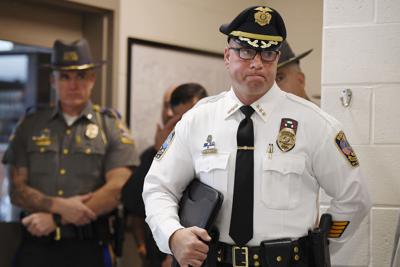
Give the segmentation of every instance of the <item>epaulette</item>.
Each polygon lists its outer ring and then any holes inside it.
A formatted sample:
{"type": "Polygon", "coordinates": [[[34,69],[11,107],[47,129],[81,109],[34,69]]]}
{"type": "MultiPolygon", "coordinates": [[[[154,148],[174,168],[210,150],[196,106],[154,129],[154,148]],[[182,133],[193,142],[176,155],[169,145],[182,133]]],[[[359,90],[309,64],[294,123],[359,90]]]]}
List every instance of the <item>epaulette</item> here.
{"type": "Polygon", "coordinates": [[[100,113],[113,117],[119,120],[121,120],[122,116],[121,115],[116,109],[104,107],[104,108],[101,109],[100,113]]]}
{"type": "Polygon", "coordinates": [[[330,125],[332,126],[337,125],[337,120],[333,117],[324,111],[319,108],[316,104],[310,101],[304,99],[298,96],[291,94],[287,93],[286,95],[287,99],[291,100],[291,101],[301,105],[308,109],[312,110],[316,114],[330,125]]]}
{"type": "Polygon", "coordinates": [[[227,92],[228,91],[224,91],[217,95],[210,96],[203,98],[197,102],[195,106],[193,107],[195,107],[199,106],[203,104],[216,102],[220,99],[224,97],[227,92]]]}
{"type": "Polygon", "coordinates": [[[36,105],[30,106],[25,109],[24,117],[28,117],[39,111],[43,111],[44,110],[54,108],[50,105],[44,104],[38,104],[36,105]]]}

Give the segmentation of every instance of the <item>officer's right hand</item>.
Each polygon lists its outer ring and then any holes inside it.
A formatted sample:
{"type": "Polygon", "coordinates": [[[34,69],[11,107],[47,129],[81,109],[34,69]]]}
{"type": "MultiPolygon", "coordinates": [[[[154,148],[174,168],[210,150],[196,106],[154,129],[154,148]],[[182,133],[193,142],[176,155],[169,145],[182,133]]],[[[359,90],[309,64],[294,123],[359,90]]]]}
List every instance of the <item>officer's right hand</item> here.
{"type": "Polygon", "coordinates": [[[57,200],[59,204],[59,211],[57,212],[61,215],[63,223],[70,223],[78,226],[81,225],[87,224],[96,219],[96,214],[89,208],[84,204],[87,201],[91,198],[91,194],[87,194],[85,195],[81,195],[68,198],[58,198],[57,200]]]}
{"type": "Polygon", "coordinates": [[[170,238],[170,247],[172,252],[181,267],[193,266],[194,267],[200,267],[206,258],[208,251],[208,245],[204,242],[209,242],[211,239],[206,230],[198,227],[192,227],[180,229],[174,232],[170,238]]]}

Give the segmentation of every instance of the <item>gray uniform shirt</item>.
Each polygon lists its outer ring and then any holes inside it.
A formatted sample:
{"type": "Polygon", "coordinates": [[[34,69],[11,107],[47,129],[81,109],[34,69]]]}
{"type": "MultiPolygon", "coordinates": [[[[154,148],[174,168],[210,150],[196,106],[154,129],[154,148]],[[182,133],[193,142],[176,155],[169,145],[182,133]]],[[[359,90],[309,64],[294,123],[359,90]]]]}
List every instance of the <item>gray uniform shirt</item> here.
{"type": "Polygon", "coordinates": [[[19,167],[26,167],[28,171],[28,185],[49,196],[60,196],[67,197],[92,192],[105,184],[105,174],[113,168],[137,165],[138,159],[134,149],[133,140],[125,126],[111,110],[105,109],[101,110],[98,106],[89,102],[76,121],[70,127],[66,123],[63,115],[58,107],[40,110],[32,114],[26,116],[17,128],[3,159],[3,163],[9,164],[19,167]]]}

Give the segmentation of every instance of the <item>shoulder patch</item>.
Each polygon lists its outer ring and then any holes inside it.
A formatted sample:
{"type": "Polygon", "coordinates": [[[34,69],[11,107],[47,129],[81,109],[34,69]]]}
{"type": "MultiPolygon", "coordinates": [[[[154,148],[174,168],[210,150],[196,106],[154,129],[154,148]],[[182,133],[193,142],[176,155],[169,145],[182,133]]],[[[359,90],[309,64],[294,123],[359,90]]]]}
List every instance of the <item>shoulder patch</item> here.
{"type": "Polygon", "coordinates": [[[357,157],[354,151],[351,146],[347,140],[345,135],[343,131],[341,131],[336,135],[335,140],[335,142],[338,148],[346,158],[352,166],[357,167],[355,166],[359,166],[359,162],[357,157]]]}
{"type": "Polygon", "coordinates": [[[161,160],[164,155],[172,142],[174,138],[175,134],[175,128],[168,136],[164,142],[155,156],[155,159],[160,160],[161,160]]]}
{"type": "Polygon", "coordinates": [[[118,121],[117,124],[118,127],[120,131],[121,135],[121,143],[126,144],[134,144],[134,139],[133,139],[129,130],[126,125],[122,121],[118,121]]]}

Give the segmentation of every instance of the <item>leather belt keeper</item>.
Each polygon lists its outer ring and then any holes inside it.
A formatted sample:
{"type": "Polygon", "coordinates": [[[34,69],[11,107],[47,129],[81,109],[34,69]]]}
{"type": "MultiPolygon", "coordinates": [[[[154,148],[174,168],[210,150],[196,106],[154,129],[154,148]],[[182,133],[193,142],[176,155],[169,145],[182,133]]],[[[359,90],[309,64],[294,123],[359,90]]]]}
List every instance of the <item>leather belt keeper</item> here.
{"type": "Polygon", "coordinates": [[[307,236],[293,241],[290,239],[282,239],[263,241],[261,242],[260,246],[246,247],[248,246],[241,247],[220,242],[218,243],[217,250],[217,262],[221,263],[230,264],[235,267],[249,267],[247,266],[277,267],[306,266],[309,261],[309,240],[307,236]]]}

